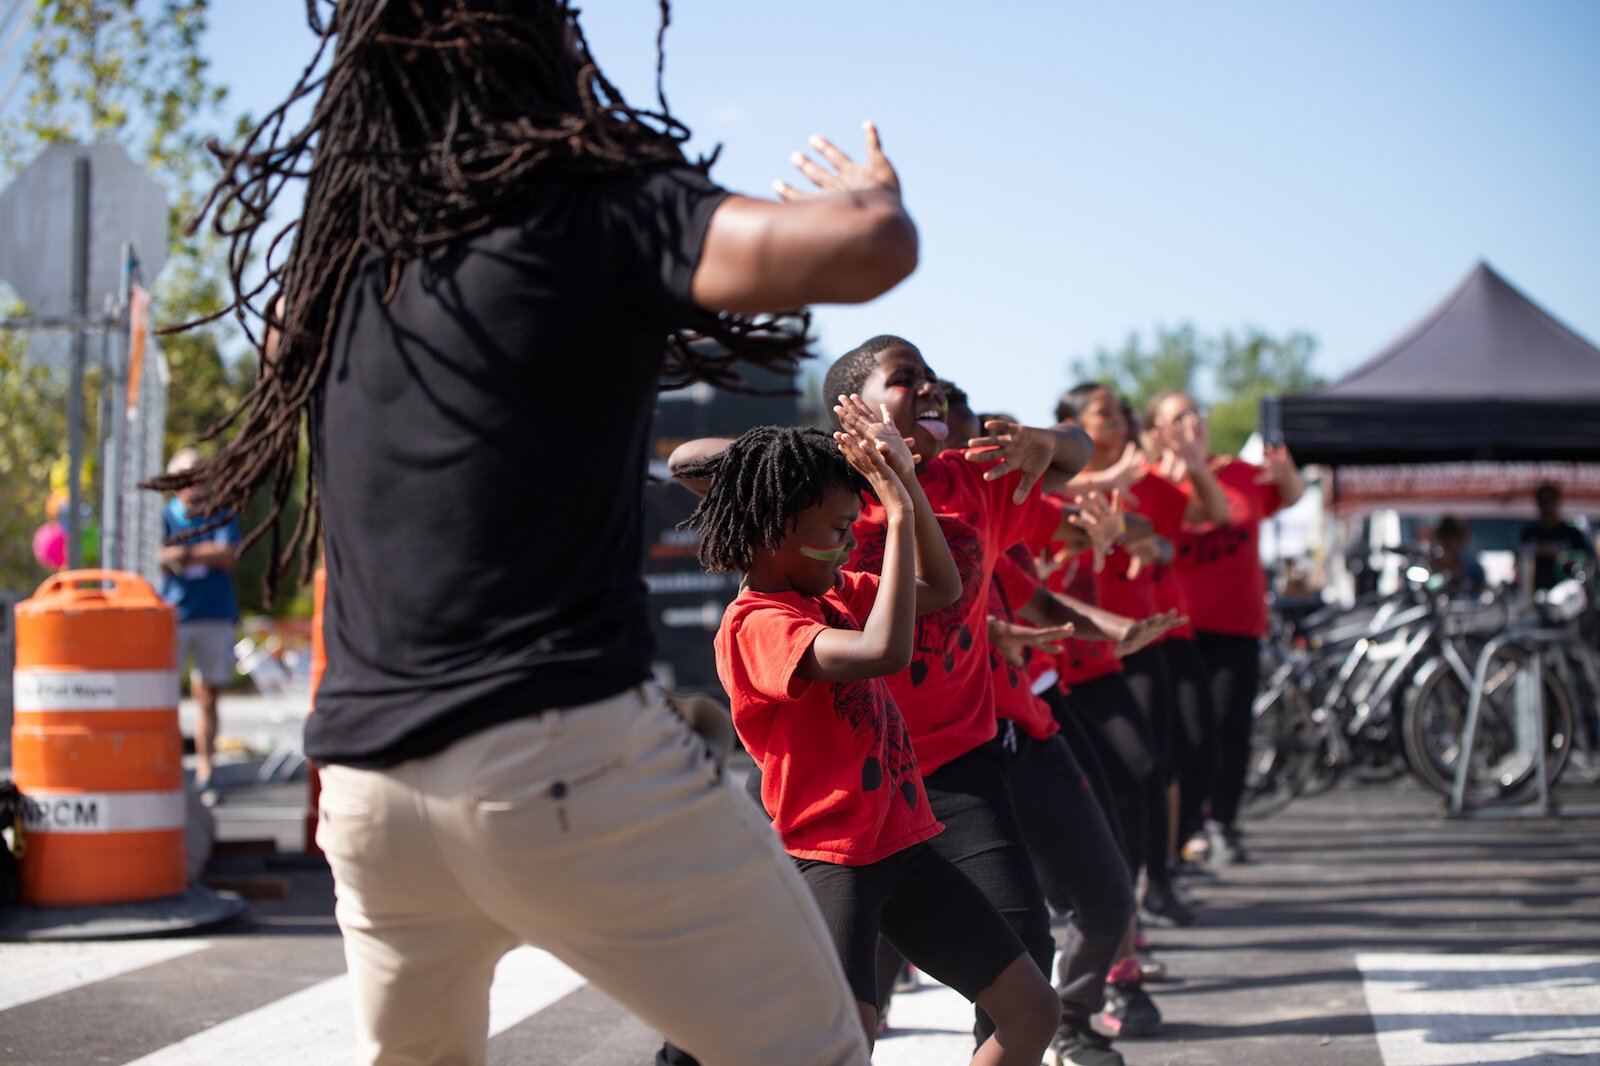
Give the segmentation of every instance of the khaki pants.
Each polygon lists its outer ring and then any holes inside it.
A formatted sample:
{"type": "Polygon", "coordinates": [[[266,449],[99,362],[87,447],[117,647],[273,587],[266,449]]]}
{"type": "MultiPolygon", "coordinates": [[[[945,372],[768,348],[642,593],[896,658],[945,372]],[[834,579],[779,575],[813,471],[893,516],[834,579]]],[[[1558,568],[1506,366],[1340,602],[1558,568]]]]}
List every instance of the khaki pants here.
{"type": "Polygon", "coordinates": [[[498,958],[524,941],[547,950],[708,1066],[866,1063],[869,1057],[854,1001],[812,899],[757,807],[722,781],[720,763],[651,685],[600,702],[515,721],[464,739],[438,754],[379,771],[324,767],[318,843],[331,861],[357,1016],[360,1062],[379,1064],[481,1064],[486,1052],[490,984],[498,958]]]}

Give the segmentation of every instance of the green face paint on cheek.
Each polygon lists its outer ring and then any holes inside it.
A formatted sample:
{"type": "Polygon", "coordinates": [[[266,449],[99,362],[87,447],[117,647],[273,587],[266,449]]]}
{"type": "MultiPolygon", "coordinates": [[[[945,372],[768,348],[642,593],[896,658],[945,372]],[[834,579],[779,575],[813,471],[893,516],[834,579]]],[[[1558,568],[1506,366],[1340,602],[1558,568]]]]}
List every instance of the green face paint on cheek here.
{"type": "Polygon", "coordinates": [[[798,550],[808,558],[818,561],[835,565],[842,562],[848,555],[848,549],[844,546],[834,549],[824,549],[801,545],[798,550]]]}

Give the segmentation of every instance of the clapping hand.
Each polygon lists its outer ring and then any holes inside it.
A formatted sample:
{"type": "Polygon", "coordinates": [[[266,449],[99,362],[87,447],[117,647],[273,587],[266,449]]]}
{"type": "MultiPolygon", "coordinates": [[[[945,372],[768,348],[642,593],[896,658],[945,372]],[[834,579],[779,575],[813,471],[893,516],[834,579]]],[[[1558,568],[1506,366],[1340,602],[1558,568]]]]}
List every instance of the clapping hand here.
{"type": "Polygon", "coordinates": [[[915,465],[921,458],[910,451],[911,439],[901,436],[886,407],[880,407],[880,412],[873,412],[857,394],[847,396],[841,394],[833,410],[843,430],[864,442],[870,442],[903,482],[909,483],[915,476],[915,465]]]}
{"type": "Polygon", "coordinates": [[[1108,501],[1092,492],[1074,499],[1079,509],[1077,514],[1070,515],[1067,520],[1088,535],[1093,556],[1093,571],[1097,574],[1103,571],[1106,554],[1126,530],[1119,492],[1113,491],[1108,501]]]}
{"type": "Polygon", "coordinates": [[[1296,465],[1286,445],[1279,443],[1263,445],[1263,470],[1255,478],[1256,484],[1264,485],[1284,482],[1286,474],[1294,474],[1296,465]]]}
{"type": "Polygon", "coordinates": [[[910,495],[904,483],[887,461],[878,443],[851,432],[839,431],[833,434],[842,454],[851,467],[861,474],[882,505],[889,511],[898,506],[908,511],[912,505],[910,495]]]}
{"type": "Polygon", "coordinates": [[[1167,423],[1155,430],[1156,438],[1164,450],[1162,475],[1176,484],[1187,479],[1189,471],[1204,465],[1207,461],[1206,448],[1199,419],[1183,418],[1167,423]]]}

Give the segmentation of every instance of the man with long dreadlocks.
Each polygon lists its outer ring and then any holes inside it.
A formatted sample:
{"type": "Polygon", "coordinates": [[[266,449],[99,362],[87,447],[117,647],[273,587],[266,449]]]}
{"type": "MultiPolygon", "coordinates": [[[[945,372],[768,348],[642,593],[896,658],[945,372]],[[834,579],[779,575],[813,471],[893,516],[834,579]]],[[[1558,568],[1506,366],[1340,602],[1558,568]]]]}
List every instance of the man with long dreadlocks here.
{"type": "Polygon", "coordinates": [[[217,231],[231,237],[237,315],[261,333],[262,371],[255,389],[214,435],[233,430],[213,461],[152,483],[164,489],[202,481],[215,505],[240,510],[256,486],[270,483],[272,584],[326,532],[328,668],[306,731],[306,750],[324,769],[319,841],[332,863],[365,1063],[481,1062],[486,1052],[489,987],[498,958],[524,940],[548,949],[705,1063],[860,1063],[868,1056],[851,995],[816,909],[759,811],[722,783],[719,762],[649,681],[652,643],[640,573],[642,484],[657,383],[736,380],[737,363],[791,366],[805,337],[769,313],[817,302],[867,301],[914,269],[918,239],[871,125],[863,165],[818,138],[796,164],[817,191],[778,185],[779,204],[728,195],[682,155],[689,131],[670,116],[656,76],[660,111],[632,109],[594,65],[571,6],[557,0],[339,0],[307,0],[322,47],[289,99],[231,154],[213,198],[217,231]],[[241,281],[270,204],[288,179],[308,177],[304,211],[288,255],[257,288],[241,281]],[[281,537],[304,423],[313,473],[299,520],[281,537]],[[288,108],[320,92],[307,126],[286,133],[288,108]]]}

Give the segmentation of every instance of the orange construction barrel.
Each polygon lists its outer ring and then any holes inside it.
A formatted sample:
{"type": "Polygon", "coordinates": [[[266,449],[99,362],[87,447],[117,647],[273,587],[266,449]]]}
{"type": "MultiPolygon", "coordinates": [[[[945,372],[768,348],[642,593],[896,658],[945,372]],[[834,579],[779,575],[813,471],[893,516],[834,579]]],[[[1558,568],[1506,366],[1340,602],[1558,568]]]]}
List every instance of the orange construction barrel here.
{"type": "MultiPolygon", "coordinates": [[[[314,575],[310,676],[310,689],[313,713],[316,692],[326,668],[326,655],[323,626],[326,592],[326,569],[319,566],[314,575]]],[[[320,804],[320,777],[315,763],[308,760],[308,807],[304,822],[304,850],[307,854],[320,855],[321,851],[315,840],[320,804]]]]}
{"type": "Polygon", "coordinates": [[[29,847],[21,869],[21,902],[38,906],[89,906],[139,901],[183,893],[186,889],[185,834],[186,811],[177,707],[176,614],[140,576],[118,571],[86,570],[58,573],[15,608],[13,763],[15,784],[24,797],[24,821],[29,847]]]}

